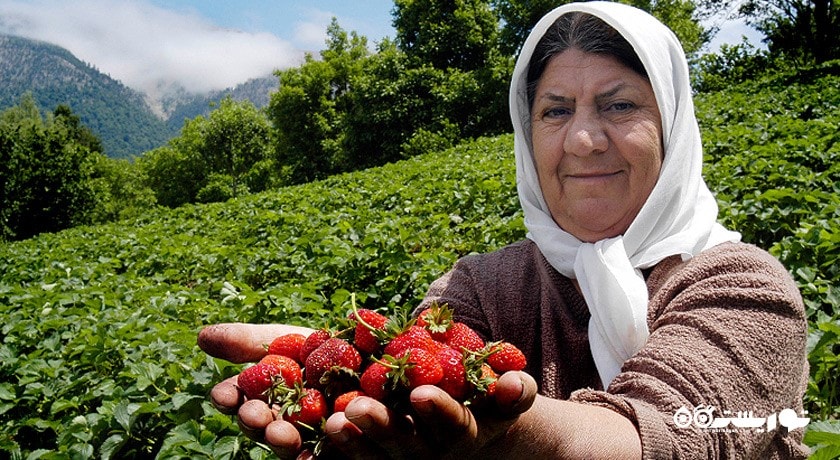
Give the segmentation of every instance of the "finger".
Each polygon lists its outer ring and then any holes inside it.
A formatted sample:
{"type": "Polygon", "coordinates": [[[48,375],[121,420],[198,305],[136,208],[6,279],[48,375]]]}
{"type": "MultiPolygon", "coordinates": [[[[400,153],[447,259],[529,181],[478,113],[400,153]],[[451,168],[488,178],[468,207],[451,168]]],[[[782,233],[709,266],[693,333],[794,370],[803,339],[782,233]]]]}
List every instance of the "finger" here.
{"type": "Polygon", "coordinates": [[[345,418],[361,431],[377,448],[386,452],[393,458],[417,458],[424,457],[420,454],[424,449],[423,444],[415,432],[413,423],[409,417],[393,411],[374,399],[365,396],[356,398],[349,403],[345,410],[345,418]]]}
{"type": "Polygon", "coordinates": [[[381,451],[373,444],[370,441],[361,430],[347,419],[344,412],[338,412],[332,414],[326,421],[324,427],[324,431],[329,440],[329,444],[332,448],[340,451],[350,458],[376,458],[381,451]]]}
{"type": "Polygon", "coordinates": [[[455,400],[443,390],[435,386],[429,385],[424,385],[413,390],[410,395],[410,401],[414,409],[423,422],[422,426],[427,427],[435,438],[452,439],[460,439],[464,437],[475,440],[478,430],[476,421],[469,409],[464,405],[455,400]]]}
{"type": "Polygon", "coordinates": [[[270,422],[265,428],[264,435],[265,442],[277,456],[283,459],[290,459],[301,458],[302,440],[298,431],[292,424],[284,420],[281,419],[270,422]]]}
{"type": "Polygon", "coordinates": [[[260,400],[248,400],[240,406],[237,413],[238,417],[238,423],[243,433],[251,439],[262,441],[265,429],[270,423],[274,421],[274,414],[270,407],[264,402],[260,400]]]}
{"type": "Polygon", "coordinates": [[[211,402],[216,409],[227,415],[233,415],[237,413],[239,408],[243,401],[243,395],[236,384],[238,376],[233,376],[215,385],[210,392],[210,396],[211,402]]]}
{"type": "Polygon", "coordinates": [[[524,372],[512,371],[504,374],[497,380],[496,387],[495,398],[499,413],[503,417],[515,417],[527,411],[533,404],[535,400],[537,392],[537,385],[533,377],[524,372]]]}
{"type": "Polygon", "coordinates": [[[224,323],[207,326],[198,333],[198,346],[209,355],[235,363],[254,362],[266,355],[266,346],[276,337],[290,333],[299,333],[307,336],[313,330],[303,327],[278,324],[224,323]]]}

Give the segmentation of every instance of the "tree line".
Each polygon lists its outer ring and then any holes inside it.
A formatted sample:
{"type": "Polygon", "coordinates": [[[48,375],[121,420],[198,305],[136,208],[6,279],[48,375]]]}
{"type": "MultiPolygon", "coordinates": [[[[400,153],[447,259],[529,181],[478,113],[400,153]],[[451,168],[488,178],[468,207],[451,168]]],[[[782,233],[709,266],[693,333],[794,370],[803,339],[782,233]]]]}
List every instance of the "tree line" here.
{"type": "MultiPolygon", "coordinates": [[[[308,54],[301,66],[276,72],[280,85],[263,111],[246,101],[222,100],[209,114],[185,121],[177,137],[131,161],[106,158],[99,141],[65,105],[43,115],[30,96],[23,96],[20,103],[0,114],[0,240],[24,239],[42,232],[136,216],[152,206],[176,207],[189,203],[222,201],[244,194],[321,179],[333,174],[374,166],[455,145],[464,140],[508,131],[507,89],[516,53],[536,20],[561,2],[545,0],[395,0],[392,12],[396,35],[371,48],[365,36],[343,30],[334,18],[328,29],[326,47],[318,55],[308,54]]],[[[834,0],[742,2],[738,12],[767,36],[768,51],[759,51],[747,44],[724,47],[719,55],[699,55],[715,31],[701,27],[701,19],[733,9],[732,0],[628,0],[631,4],[651,12],[675,30],[695,66],[695,88],[709,91],[771,69],[774,65],[819,63],[840,57],[836,40],[818,41],[840,24],[840,5],[834,0]]]]}

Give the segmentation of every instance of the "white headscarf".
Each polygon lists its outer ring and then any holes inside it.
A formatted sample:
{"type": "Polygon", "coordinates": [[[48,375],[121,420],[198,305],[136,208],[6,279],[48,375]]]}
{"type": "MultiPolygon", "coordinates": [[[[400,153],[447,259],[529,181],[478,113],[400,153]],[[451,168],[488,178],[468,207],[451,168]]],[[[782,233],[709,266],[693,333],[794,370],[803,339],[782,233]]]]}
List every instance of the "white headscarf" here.
{"type": "Polygon", "coordinates": [[[669,29],[647,13],[627,5],[608,2],[588,2],[563,5],[550,12],[537,23],[523,46],[514,71],[509,97],[511,115],[514,127],[518,193],[524,212],[528,237],[534,241],[552,266],[565,276],[577,279],[591,315],[588,334],[594,360],[605,389],[621,369],[622,364],[644,345],[649,335],[647,324],[648,292],[641,270],[653,266],[668,256],[679,254],[686,260],[706,249],[726,241],[740,241],[740,235],[717,224],[718,205],[702,178],[702,148],[698,125],[695,118],[686,59],[679,41],[669,29]],[[636,218],[623,235],[602,240],[592,244],[582,242],[559,227],[552,218],[540,189],[530,140],[530,114],[527,93],[528,64],[535,47],[546,31],[561,15],[576,11],[588,13],[599,18],[618,31],[632,46],[648,73],[661,115],[664,151],[664,159],[658,181],[636,218]]]}

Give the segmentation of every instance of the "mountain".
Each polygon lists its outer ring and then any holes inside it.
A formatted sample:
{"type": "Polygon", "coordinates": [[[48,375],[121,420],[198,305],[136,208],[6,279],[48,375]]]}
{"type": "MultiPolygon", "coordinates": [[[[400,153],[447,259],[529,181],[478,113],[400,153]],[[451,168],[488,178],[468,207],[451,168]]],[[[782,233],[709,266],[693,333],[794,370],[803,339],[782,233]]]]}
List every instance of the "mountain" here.
{"type": "Polygon", "coordinates": [[[168,126],[178,132],[186,119],[192,119],[199,115],[208,115],[214,106],[218,105],[218,102],[228,96],[237,101],[247,100],[252,102],[258,109],[268,106],[271,92],[277,89],[279,84],[276,76],[268,76],[249,80],[234,87],[212,92],[208,94],[191,94],[179,91],[175,94],[170,93],[162,99],[161,104],[165,111],[168,126]]]}
{"type": "Polygon", "coordinates": [[[138,156],[144,152],[162,145],[176,133],[161,119],[155,116],[146,103],[142,94],[129,88],[80,60],[65,49],[48,43],[7,35],[0,35],[0,96],[0,110],[18,104],[23,93],[30,92],[43,111],[52,111],[60,104],[68,105],[101,140],[106,154],[117,159],[138,156]]]}
{"type": "Polygon", "coordinates": [[[152,100],[148,95],[130,88],[77,58],[69,51],[56,45],[15,36],[0,34],[0,111],[18,104],[25,92],[30,92],[43,111],[52,111],[60,104],[68,105],[101,140],[106,154],[115,158],[128,158],[142,155],[146,151],[165,145],[168,140],[179,134],[185,120],[201,115],[207,115],[215,104],[228,95],[237,100],[249,100],[258,107],[267,106],[271,90],[278,88],[277,78],[273,76],[254,79],[232,88],[205,94],[194,94],[181,87],[173,86],[160,92],[165,95],[158,100],[152,100]]]}

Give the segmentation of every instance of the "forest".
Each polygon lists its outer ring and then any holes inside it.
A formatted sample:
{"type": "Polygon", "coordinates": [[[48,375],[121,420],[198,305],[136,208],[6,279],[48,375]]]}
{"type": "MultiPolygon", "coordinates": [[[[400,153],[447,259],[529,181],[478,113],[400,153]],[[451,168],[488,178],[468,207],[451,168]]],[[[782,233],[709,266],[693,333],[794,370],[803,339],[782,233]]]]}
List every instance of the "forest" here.
{"type": "MultiPolygon", "coordinates": [[[[366,304],[390,311],[417,303],[430,283],[462,255],[494,249],[525,236],[514,181],[506,93],[515,53],[533,21],[558,2],[513,0],[396,0],[393,13],[396,36],[371,51],[365,38],[331,23],[325,49],[299,67],[278,72],[279,86],[265,110],[226,98],[208,115],[186,120],[175,139],[130,161],[105,157],[100,142],[67,106],[43,108],[24,95],[17,106],[0,113],[0,310],[5,319],[0,347],[0,449],[17,458],[261,458],[269,454],[240,435],[234,421],[216,412],[205,400],[210,386],[240,369],[196,352],[195,335],[202,325],[224,321],[317,323],[323,315],[346,308],[351,291],[366,304]]],[[[840,28],[838,2],[741,2],[741,13],[767,37],[766,50],[744,42],[710,54],[701,51],[713,32],[698,26],[703,16],[730,8],[733,2],[708,0],[704,2],[630,2],[653,12],[676,31],[691,58],[696,109],[705,151],[705,178],[720,204],[720,221],[780,259],[798,284],[808,307],[810,374],[805,404],[812,419],[805,436],[817,459],[840,456],[840,174],[840,52],[826,34],[840,28]]]]}

